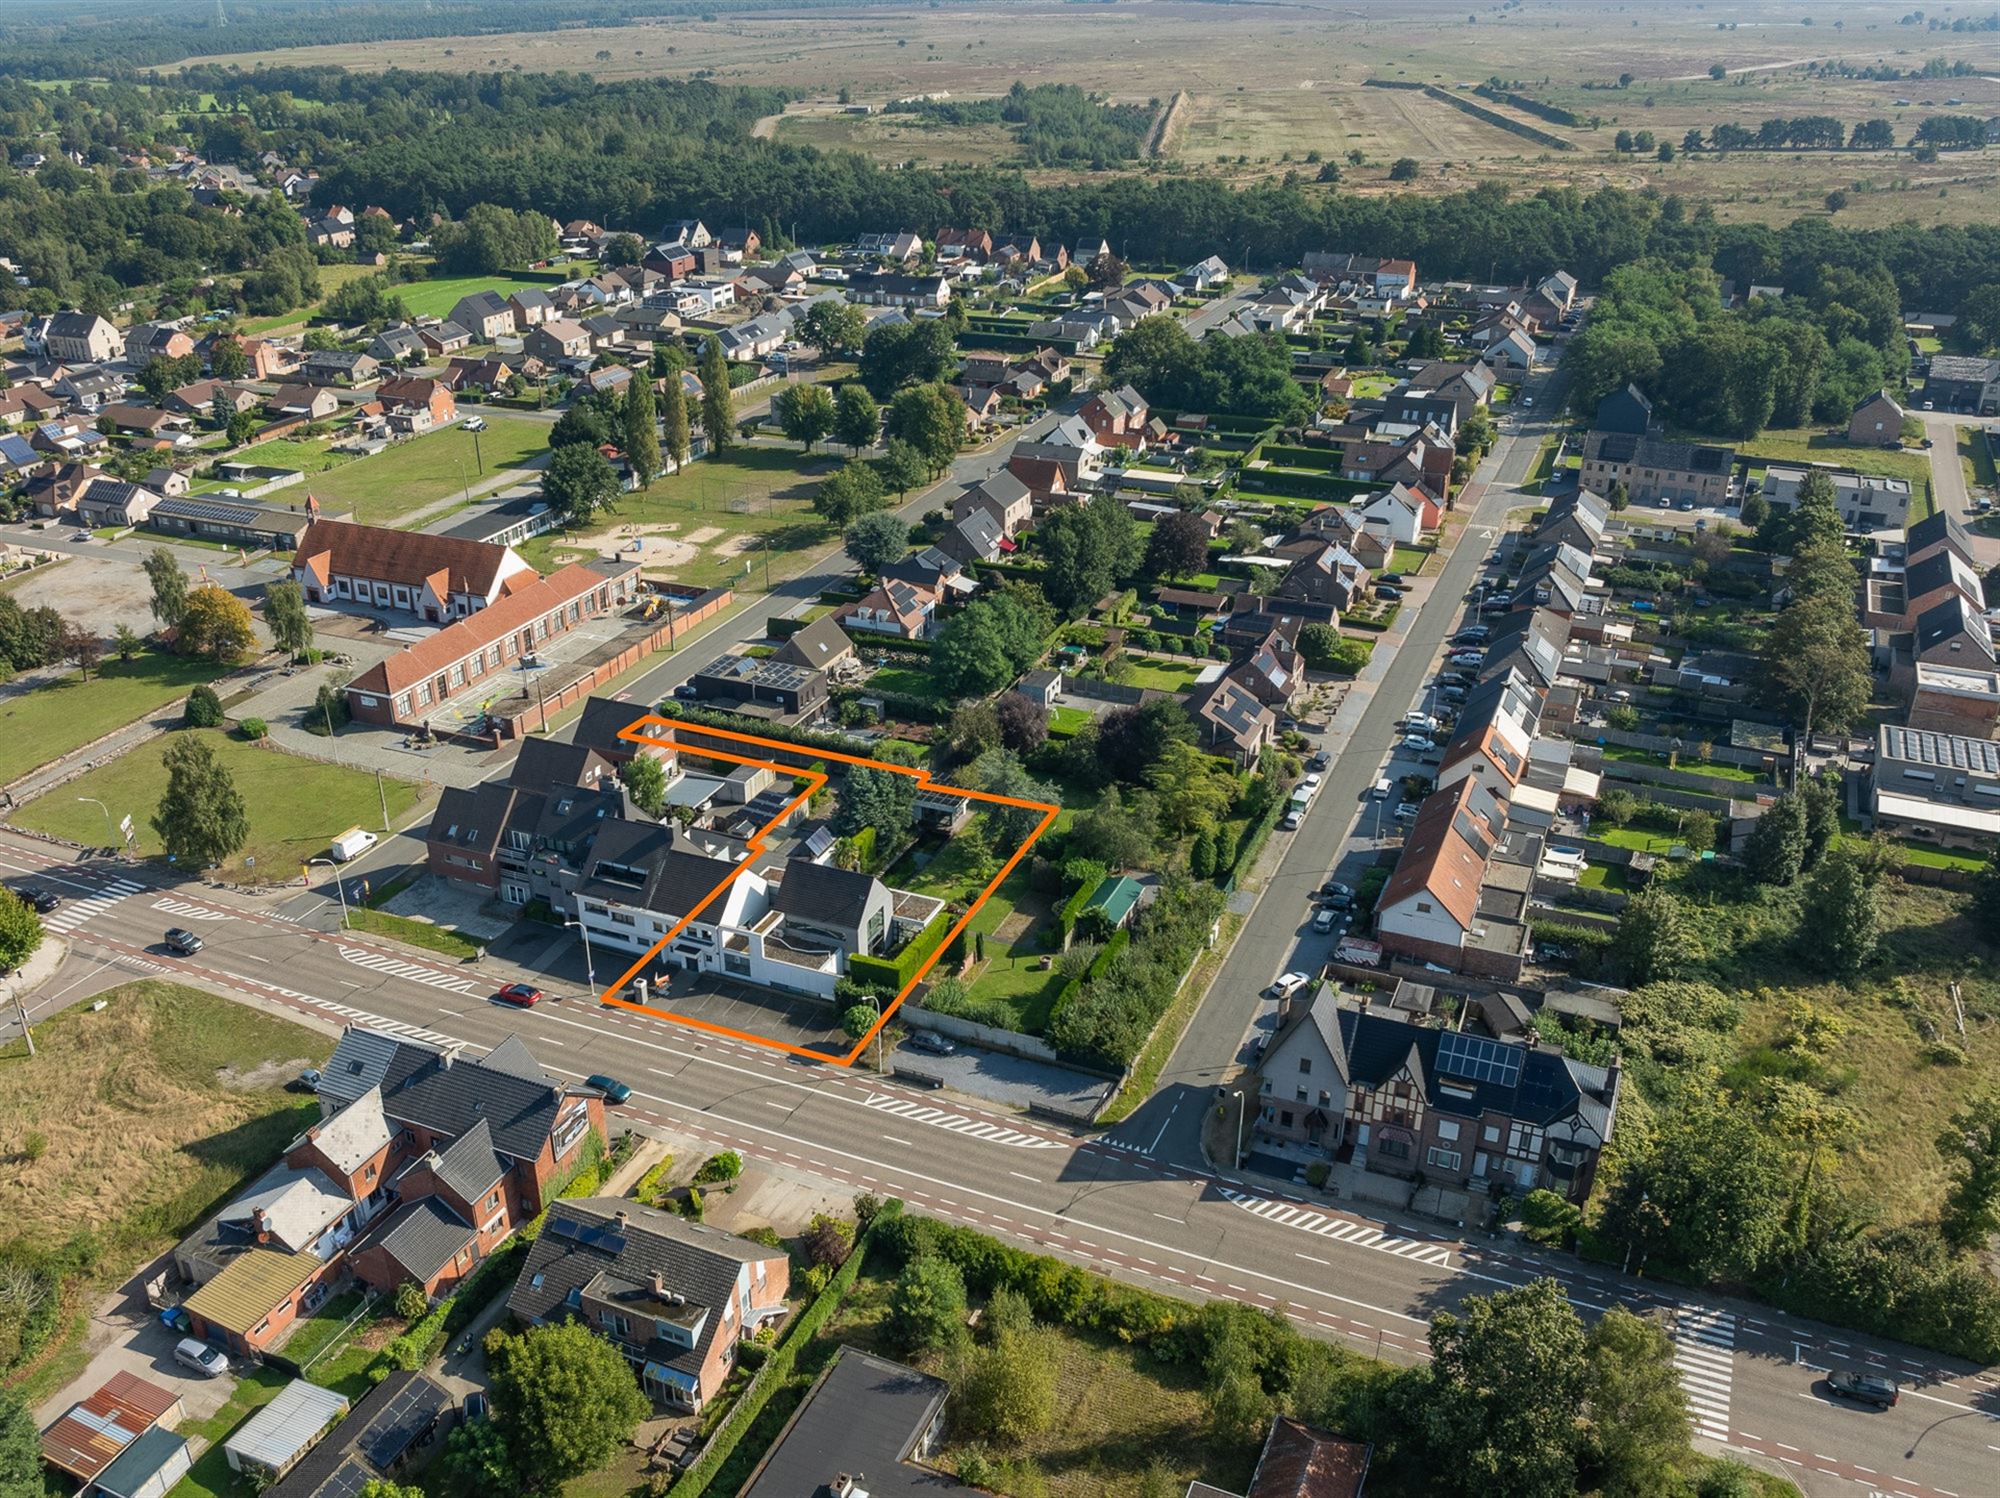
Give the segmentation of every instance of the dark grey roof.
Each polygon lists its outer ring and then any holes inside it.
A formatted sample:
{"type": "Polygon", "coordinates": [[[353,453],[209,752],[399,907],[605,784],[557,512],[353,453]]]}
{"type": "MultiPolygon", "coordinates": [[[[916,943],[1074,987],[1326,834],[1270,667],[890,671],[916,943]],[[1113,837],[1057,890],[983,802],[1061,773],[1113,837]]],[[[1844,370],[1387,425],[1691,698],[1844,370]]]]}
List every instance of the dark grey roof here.
{"type": "MultiPolygon", "coordinates": [[[[647,713],[645,706],[603,697],[591,697],[587,702],[575,726],[571,742],[590,748],[607,757],[629,757],[646,747],[618,737],[620,731],[630,727],[647,713]]],[[[662,736],[657,728],[640,731],[662,736]]]]}
{"type": "Polygon", "coordinates": [[[604,780],[612,768],[610,763],[587,746],[531,735],[524,740],[507,778],[511,784],[533,791],[545,791],[555,787],[583,787],[604,780]]]}
{"type": "Polygon", "coordinates": [[[550,308],[553,304],[545,293],[535,287],[517,288],[509,298],[517,306],[523,308],[550,308]]]}
{"type": "Polygon", "coordinates": [[[734,1334],[740,1318],[725,1332],[719,1310],[733,1292],[742,1264],[784,1259],[784,1252],[620,1198],[592,1198],[554,1202],[508,1299],[509,1311],[530,1322],[557,1322],[578,1310],[571,1295],[633,1304],[640,1312],[632,1318],[644,1357],[666,1367],[697,1375],[718,1334],[734,1334]],[[710,1312],[692,1349],[649,1335],[653,1306],[660,1304],[651,1282],[657,1274],[668,1292],[710,1312]]]}
{"type": "Polygon", "coordinates": [[[773,659],[804,667],[825,670],[844,656],[854,654],[855,646],[833,614],[827,614],[794,633],[779,646],[773,659]]]}
{"type": "Polygon", "coordinates": [[[773,1447],[742,1498],[816,1498],[839,1473],[857,1474],[857,1483],[875,1498],[933,1498],[974,1491],[949,1475],[911,1465],[912,1450],[931,1427],[950,1389],[942,1380],[850,1347],[843,1347],[831,1369],[812,1390],[777,1445],[773,1447]]]}
{"type": "Polygon", "coordinates": [[[492,849],[512,816],[517,802],[525,793],[505,782],[486,781],[471,787],[447,786],[442,792],[427,835],[428,841],[466,849],[492,849]]]}
{"type": "Polygon", "coordinates": [[[436,1196],[427,1196],[397,1209],[378,1238],[383,1249],[414,1279],[426,1284],[439,1273],[474,1239],[473,1229],[457,1212],[436,1196]]]}
{"type": "Polygon", "coordinates": [[[1943,540],[1969,560],[1973,555],[1969,533],[1956,516],[1943,509],[1938,509],[1921,519],[1912,522],[1907,526],[1905,535],[1906,553],[1912,554],[1943,540]]]}
{"type": "Polygon", "coordinates": [[[467,294],[453,307],[453,312],[469,304],[477,317],[495,316],[511,310],[506,299],[491,289],[467,294]]]}
{"type": "Polygon", "coordinates": [[[356,1498],[370,1480],[386,1475],[414,1444],[418,1443],[454,1405],[454,1395],[422,1372],[394,1370],[358,1402],[346,1418],[284,1477],[264,1491],[268,1498],[356,1498]]]}
{"type": "Polygon", "coordinates": [[[1953,594],[1921,615],[1915,626],[1916,648],[1920,653],[1963,636],[1989,664],[1995,660],[1995,650],[1990,628],[1985,618],[1963,595],[1953,594]]]}
{"type": "Polygon", "coordinates": [[[1954,586],[1958,580],[1953,553],[1947,548],[1935,552],[1908,567],[1905,577],[1905,596],[1913,601],[1939,588],[1954,586]]]}
{"type": "Polygon", "coordinates": [[[618,822],[601,828],[585,867],[580,892],[677,918],[687,915],[713,894],[735,865],[678,847],[670,829],[633,822],[618,822]],[[628,869],[640,870],[636,882],[621,871],[628,869]]]}
{"type": "Polygon", "coordinates": [[[566,1096],[563,1087],[547,1078],[524,1077],[482,1065],[479,1061],[433,1053],[412,1070],[392,1062],[383,1085],[383,1112],[392,1121],[415,1124],[457,1139],[483,1120],[489,1125],[494,1151],[515,1161],[538,1158],[552,1132],[566,1096]]]}
{"type": "Polygon", "coordinates": [[[772,905],[785,914],[816,925],[859,929],[868,905],[882,887],[872,875],[794,858],[787,863],[783,880],[772,895],[772,905]]]}
{"type": "MultiPolygon", "coordinates": [[[[433,1171],[441,1183],[476,1210],[478,1202],[505,1176],[506,1166],[493,1151],[490,1128],[482,1118],[469,1130],[436,1155],[433,1171]]],[[[509,1036],[500,1049],[512,1048],[534,1065],[516,1036],[509,1036]]],[[[481,1062],[491,1069],[502,1050],[497,1049],[481,1062]]],[[[503,1065],[497,1068],[521,1076],[520,1070],[503,1065]]]]}

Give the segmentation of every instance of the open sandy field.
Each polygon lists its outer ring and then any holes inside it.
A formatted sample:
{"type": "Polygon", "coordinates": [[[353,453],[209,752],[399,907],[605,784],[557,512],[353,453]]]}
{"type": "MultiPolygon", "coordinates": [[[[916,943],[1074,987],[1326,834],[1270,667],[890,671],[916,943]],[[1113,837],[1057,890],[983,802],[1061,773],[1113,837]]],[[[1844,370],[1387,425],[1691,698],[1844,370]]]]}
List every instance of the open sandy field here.
{"type": "Polygon", "coordinates": [[[1313,151],[1340,162],[1347,191],[1387,190],[1387,166],[1403,155],[1423,162],[1425,191],[1492,177],[1524,191],[1547,185],[1659,187],[1708,201],[1724,217],[1786,220],[1846,189],[1849,220],[1950,222],[2000,213],[2000,149],[1949,157],[1926,168],[1904,153],[1756,153],[1664,163],[1614,154],[1616,130],[1646,130],[1678,146],[1686,129],[1811,113],[1892,119],[1902,140],[1927,113],[2000,114],[2000,31],[1954,33],[1899,23],[1910,7],[1862,0],[1819,9],[1773,0],[1747,0],[1724,11],[1687,1],[1640,6],[1553,0],[1471,10],[1457,0],[1402,0],[1367,6],[1312,0],[1291,4],[1126,0],[1103,4],[992,0],[975,8],[942,0],[936,8],[903,5],[630,24],[624,27],[305,49],[221,61],[333,62],[355,67],[580,69],[607,78],[708,73],[722,83],[774,83],[804,96],[774,129],[778,139],[851,149],[891,162],[1007,161],[1014,146],[998,126],[926,131],[908,122],[836,113],[836,91],[876,105],[914,93],[998,95],[1016,80],[1069,82],[1123,101],[1192,96],[1163,168],[1239,179],[1283,175],[1313,151]],[[1552,128],[1579,148],[1556,152],[1470,117],[1424,94],[1364,87],[1369,77],[1461,88],[1498,76],[1598,124],[1552,128]],[[1974,76],[1880,82],[1816,77],[1807,65],[1839,60],[1853,67],[1920,68],[1934,58],[1971,65],[1974,76]]]}

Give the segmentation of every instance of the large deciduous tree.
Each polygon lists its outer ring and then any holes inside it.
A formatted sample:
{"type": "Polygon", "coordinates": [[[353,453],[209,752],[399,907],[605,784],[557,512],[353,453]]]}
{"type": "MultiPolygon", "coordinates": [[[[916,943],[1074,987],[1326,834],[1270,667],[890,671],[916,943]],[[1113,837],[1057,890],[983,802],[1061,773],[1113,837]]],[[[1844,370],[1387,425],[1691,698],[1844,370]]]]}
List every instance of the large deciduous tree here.
{"type": "Polygon", "coordinates": [[[1176,511],[1158,520],[1147,540],[1143,568],[1149,575],[1167,578],[1186,577],[1205,570],[1208,558],[1209,530],[1207,524],[1192,512],[1176,511]]]}
{"type": "Polygon", "coordinates": [[[845,527],[859,517],[881,508],[887,502],[880,476],[869,463],[857,460],[848,462],[822,480],[815,489],[812,505],[814,512],[836,527],[845,527]]]}
{"type": "Polygon", "coordinates": [[[11,889],[0,887],[0,970],[11,971],[20,968],[41,944],[44,934],[42,924],[36,911],[11,889]]]}
{"type": "Polygon", "coordinates": [[[528,1488],[546,1488],[604,1466],[626,1443],[651,1409],[628,1363],[612,1344],[577,1322],[530,1328],[518,1336],[500,1335],[488,1341],[489,1379],[495,1422],[507,1435],[515,1466],[528,1488]]]}
{"type": "Polygon", "coordinates": [[[171,738],[163,757],[169,782],[150,824],[161,839],[165,852],[180,866],[197,871],[222,863],[248,842],[249,827],[245,802],[210,740],[192,732],[171,738]]]}
{"type": "Polygon", "coordinates": [[[185,611],[189,589],[186,575],[172,552],[164,546],[156,546],[149,551],[142,565],[151,588],[150,609],[161,629],[172,629],[178,627],[185,611]]]}
{"type": "Polygon", "coordinates": [[[900,390],[888,406],[885,428],[889,436],[906,442],[921,455],[931,476],[941,474],[957,453],[967,431],[966,406],[946,386],[928,382],[900,390]]]}
{"type": "Polygon", "coordinates": [[[283,581],[270,584],[266,591],[264,611],[265,622],[279,648],[284,649],[295,660],[310,650],[314,635],[313,628],[306,606],[301,585],[294,581],[283,581]]]}
{"type": "Polygon", "coordinates": [[[865,572],[876,573],[900,559],[909,547],[910,526],[900,516],[885,510],[861,515],[848,525],[844,537],[844,550],[865,572]]]}
{"type": "Polygon", "coordinates": [[[179,648],[183,654],[205,656],[222,665],[233,664],[250,652],[256,641],[248,605],[220,585],[209,583],[196,588],[187,595],[179,623],[179,648]]]}
{"type": "Polygon", "coordinates": [[[597,448],[584,443],[576,443],[555,449],[544,473],[542,485],[543,495],[567,526],[581,528],[589,525],[598,512],[614,503],[619,492],[617,473],[597,448]]]}
{"type": "Polygon", "coordinates": [[[803,450],[808,452],[834,430],[836,417],[833,398],[824,385],[813,383],[799,383],[789,387],[774,401],[782,430],[788,439],[799,442],[803,450]]]}
{"type": "Polygon", "coordinates": [[[862,450],[873,446],[880,435],[881,419],[880,408],[865,386],[857,381],[850,381],[840,386],[836,392],[833,433],[836,439],[858,456],[862,450]]]}

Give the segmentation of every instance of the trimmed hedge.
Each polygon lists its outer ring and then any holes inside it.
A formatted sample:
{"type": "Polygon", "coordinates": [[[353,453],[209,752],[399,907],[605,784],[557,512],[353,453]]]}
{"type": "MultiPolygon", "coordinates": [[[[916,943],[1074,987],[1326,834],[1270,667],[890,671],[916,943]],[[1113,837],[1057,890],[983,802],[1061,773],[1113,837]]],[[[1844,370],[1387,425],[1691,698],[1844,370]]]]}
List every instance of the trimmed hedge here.
{"type": "Polygon", "coordinates": [[[864,987],[884,989],[891,998],[909,984],[917,970],[943,942],[953,923],[949,911],[942,909],[894,959],[855,954],[848,958],[847,977],[864,987]]]}
{"type": "Polygon", "coordinates": [[[886,1201],[839,1270],[834,1274],[821,1294],[795,1319],[780,1345],[770,1354],[698,1458],[669,1489],[676,1498],[702,1498],[770,1399],[792,1374],[801,1348],[818,1334],[856,1282],[875,1236],[900,1216],[901,1202],[886,1201]]]}
{"type": "Polygon", "coordinates": [[[1337,472],[1342,458],[1340,450],[1330,447],[1290,446],[1266,442],[1249,455],[1252,460],[1259,458],[1281,467],[1313,469],[1328,472],[1337,472]]]}
{"type": "Polygon", "coordinates": [[[1325,503],[1343,502],[1374,492],[1379,486],[1365,482],[1342,479],[1328,473],[1252,471],[1247,469],[1238,475],[1238,492],[1249,492],[1276,500],[1287,498],[1325,503]]]}

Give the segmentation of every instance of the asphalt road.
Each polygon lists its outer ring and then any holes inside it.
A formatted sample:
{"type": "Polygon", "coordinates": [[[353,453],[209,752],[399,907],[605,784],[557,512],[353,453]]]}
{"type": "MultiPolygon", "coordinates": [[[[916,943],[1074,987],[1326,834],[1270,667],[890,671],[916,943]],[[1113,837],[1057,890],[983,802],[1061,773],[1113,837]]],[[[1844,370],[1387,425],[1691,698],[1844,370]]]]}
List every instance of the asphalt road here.
{"type": "Polygon", "coordinates": [[[587,1002],[585,987],[546,983],[558,996],[527,1012],[494,1005],[487,996],[518,971],[492,959],[470,966],[281,918],[275,901],[204,888],[159,889],[10,834],[0,834],[0,877],[34,877],[67,897],[53,920],[86,958],[114,963],[126,975],[166,974],[328,1023],[372,1022],[423,1038],[486,1048],[517,1032],[551,1073],[572,1079],[608,1071],[636,1088],[623,1120],[695,1148],[733,1148],[796,1178],[901,1196],[916,1208],[1069,1258],[1127,1281],[1271,1308],[1351,1347],[1405,1361],[1423,1356],[1426,1318],[1470,1295],[1552,1274],[1586,1315],[1619,1301],[1669,1318],[1704,1435],[1787,1468],[1813,1494],[1849,1493],[1857,1480],[1884,1493],[1951,1498],[1993,1491],[1994,1449],[2000,1447],[2000,1381],[1966,1365],[1716,1299],[1689,1300],[1672,1289],[1561,1258],[1519,1254],[1495,1240],[1433,1236],[1368,1213],[1330,1207],[1207,1169],[1165,1133],[1092,1137],[838,1068],[816,1065],[587,1002]],[[1881,1415],[1828,1404],[1814,1368],[1871,1361],[1906,1380],[1902,1406],[1881,1415]],[[172,957],[157,944],[168,924],[195,928],[208,944],[194,960],[172,957]]]}

